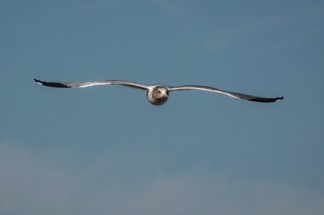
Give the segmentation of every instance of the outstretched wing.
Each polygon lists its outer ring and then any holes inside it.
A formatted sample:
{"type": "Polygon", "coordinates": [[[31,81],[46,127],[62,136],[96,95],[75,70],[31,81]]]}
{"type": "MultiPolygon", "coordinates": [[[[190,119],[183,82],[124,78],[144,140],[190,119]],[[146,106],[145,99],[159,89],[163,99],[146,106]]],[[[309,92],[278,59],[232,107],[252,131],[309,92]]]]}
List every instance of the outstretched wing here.
{"type": "Polygon", "coordinates": [[[36,79],[34,79],[35,82],[41,85],[48,86],[48,87],[65,88],[81,88],[94,86],[99,85],[121,85],[134,88],[145,90],[148,90],[148,86],[139,84],[133,82],[117,80],[108,80],[93,82],[49,82],[43,81],[36,79]]]}
{"type": "Polygon", "coordinates": [[[263,103],[276,102],[282,100],[284,97],[267,98],[250,95],[239,93],[221,90],[216,88],[206,86],[192,85],[186,85],[182,86],[179,86],[169,87],[169,91],[173,91],[192,90],[200,90],[212,92],[226,95],[234,98],[243,99],[256,102],[265,102],[263,103]]]}

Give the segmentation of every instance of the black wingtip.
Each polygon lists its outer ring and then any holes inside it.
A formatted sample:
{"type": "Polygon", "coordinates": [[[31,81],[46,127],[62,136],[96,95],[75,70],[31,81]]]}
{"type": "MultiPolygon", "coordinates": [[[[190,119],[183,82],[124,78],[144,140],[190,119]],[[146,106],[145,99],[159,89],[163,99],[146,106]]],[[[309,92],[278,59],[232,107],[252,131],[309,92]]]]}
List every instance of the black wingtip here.
{"type": "Polygon", "coordinates": [[[33,78],[35,79],[33,80],[38,84],[45,86],[51,87],[62,88],[70,88],[70,87],[64,84],[65,83],[55,82],[50,82],[42,81],[38,79],[33,78]]]}
{"type": "Polygon", "coordinates": [[[276,98],[276,101],[280,101],[284,99],[284,96],[276,98]]]}
{"type": "Polygon", "coordinates": [[[255,102],[268,103],[277,102],[282,100],[284,99],[283,95],[282,97],[269,98],[255,97],[254,97],[250,99],[247,100],[255,102]]]}
{"type": "Polygon", "coordinates": [[[41,80],[34,78],[33,80],[37,83],[42,85],[43,84],[41,80]]]}

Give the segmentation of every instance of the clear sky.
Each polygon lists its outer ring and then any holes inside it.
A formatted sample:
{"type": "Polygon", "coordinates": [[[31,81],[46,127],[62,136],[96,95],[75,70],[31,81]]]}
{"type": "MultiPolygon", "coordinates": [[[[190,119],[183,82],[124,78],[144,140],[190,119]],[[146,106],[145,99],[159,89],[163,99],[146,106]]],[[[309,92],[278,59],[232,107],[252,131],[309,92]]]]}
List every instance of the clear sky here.
{"type": "Polygon", "coordinates": [[[4,215],[43,215],[130,214],[135,215],[212,214],[235,215],[239,214],[272,215],[302,214],[317,215],[324,214],[324,0],[255,1],[204,1],[182,0],[166,1],[152,0],[90,1],[80,0],[38,1],[0,0],[0,213],[4,215]],[[264,104],[235,99],[222,95],[199,91],[173,92],[165,105],[159,107],[153,106],[146,100],[145,92],[120,86],[102,86],[80,89],[62,89],[42,87],[33,82],[33,78],[49,81],[93,81],[109,79],[128,80],[145,84],[161,83],[169,85],[195,84],[212,86],[222,89],[268,97],[286,96],[283,102],[264,104]]]}

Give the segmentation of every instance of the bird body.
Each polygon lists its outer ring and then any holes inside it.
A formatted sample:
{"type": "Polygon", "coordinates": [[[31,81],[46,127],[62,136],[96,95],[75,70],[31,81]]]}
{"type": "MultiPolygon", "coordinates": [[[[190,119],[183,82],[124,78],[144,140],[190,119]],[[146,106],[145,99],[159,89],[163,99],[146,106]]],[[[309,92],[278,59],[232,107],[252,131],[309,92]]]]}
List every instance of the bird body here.
{"type": "Polygon", "coordinates": [[[192,90],[199,90],[222,94],[235,98],[240,99],[244,99],[250,101],[267,103],[281,101],[284,97],[267,98],[255,96],[239,93],[228,91],[218,89],[213,87],[196,85],[171,86],[159,85],[144,85],[133,82],[117,80],[109,80],[93,82],[49,82],[43,81],[36,79],[34,79],[35,82],[41,85],[50,87],[63,88],[81,88],[99,85],[121,85],[137,89],[144,90],[147,92],[146,95],[149,102],[154,105],[163,105],[167,101],[169,96],[169,92],[177,91],[192,90]]]}
{"type": "Polygon", "coordinates": [[[168,88],[164,86],[160,85],[150,87],[147,91],[147,98],[150,103],[154,105],[162,105],[168,100],[169,92],[168,88]]]}

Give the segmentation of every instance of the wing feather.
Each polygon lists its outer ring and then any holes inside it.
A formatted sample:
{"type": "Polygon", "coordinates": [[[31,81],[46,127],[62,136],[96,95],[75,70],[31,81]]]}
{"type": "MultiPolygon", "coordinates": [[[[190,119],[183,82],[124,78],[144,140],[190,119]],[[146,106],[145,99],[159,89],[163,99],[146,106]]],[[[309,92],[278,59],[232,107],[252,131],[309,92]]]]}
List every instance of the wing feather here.
{"type": "Polygon", "coordinates": [[[35,82],[41,85],[48,86],[48,87],[65,88],[81,88],[94,86],[101,85],[121,85],[125,86],[139,89],[146,90],[148,89],[148,86],[139,84],[134,82],[125,81],[117,80],[108,80],[93,82],[49,82],[43,81],[36,79],[34,79],[35,82]]]}
{"type": "Polygon", "coordinates": [[[267,98],[250,95],[239,93],[228,91],[222,90],[215,88],[206,86],[194,85],[185,85],[183,86],[179,86],[169,87],[169,91],[173,91],[192,90],[199,90],[212,92],[226,95],[234,98],[243,99],[250,101],[267,103],[272,102],[276,102],[282,100],[284,97],[267,98]]]}

